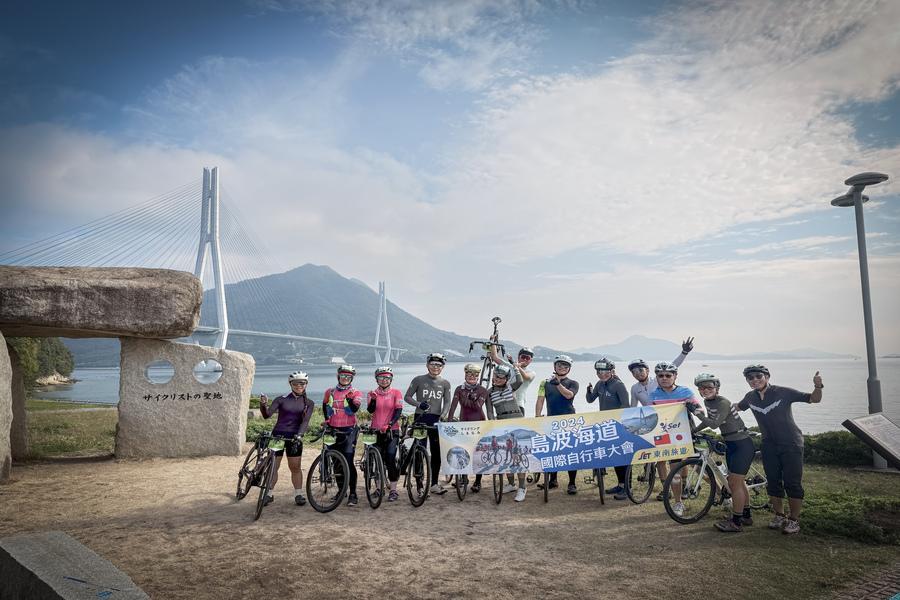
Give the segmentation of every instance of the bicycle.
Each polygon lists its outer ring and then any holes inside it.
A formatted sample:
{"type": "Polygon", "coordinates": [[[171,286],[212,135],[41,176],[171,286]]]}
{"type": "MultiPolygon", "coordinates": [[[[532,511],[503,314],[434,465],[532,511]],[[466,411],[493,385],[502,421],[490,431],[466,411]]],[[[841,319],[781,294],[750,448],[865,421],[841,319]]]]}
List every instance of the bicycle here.
{"type": "Polygon", "coordinates": [[[589,485],[597,484],[601,501],[601,505],[605,505],[605,491],[604,486],[605,472],[605,468],[594,468],[591,476],[584,476],[583,481],[589,485]]]}
{"type": "MultiPolygon", "coordinates": [[[[705,516],[713,505],[722,505],[731,499],[731,493],[727,479],[728,472],[727,467],[721,460],[712,457],[713,454],[724,456],[726,449],[725,443],[705,433],[694,433],[694,447],[698,454],[674,464],[663,486],[663,501],[666,511],[672,519],[681,524],[695,523],[705,516]],[[681,501],[684,507],[681,516],[674,511],[671,488],[677,476],[682,485],[681,501]]],[[[768,501],[765,489],[767,481],[763,473],[752,464],[745,479],[749,493],[748,506],[753,509],[761,509],[767,507],[768,501]]],[[[759,458],[758,450],[753,458],[759,458]]]]}
{"type": "Polygon", "coordinates": [[[454,476],[455,478],[455,486],[457,495],[459,500],[463,501],[467,493],[468,487],[468,476],[464,474],[458,474],[454,476]]]}
{"type": "Polygon", "coordinates": [[[322,445],[319,456],[315,458],[308,472],[306,483],[307,497],[312,507],[318,512],[325,513],[332,511],[339,505],[347,493],[349,485],[349,464],[343,453],[331,448],[337,441],[337,429],[324,424],[312,441],[322,438],[322,445]]]}
{"type": "Polygon", "coordinates": [[[275,471],[275,452],[284,449],[286,443],[296,440],[297,436],[286,437],[280,436],[275,436],[270,432],[262,432],[253,446],[248,453],[239,471],[236,495],[236,500],[239,501],[247,496],[252,486],[259,486],[260,491],[256,506],[254,520],[258,520],[266,503],[266,498],[272,487],[275,471]]]}
{"type": "Polygon", "coordinates": [[[436,427],[417,423],[411,423],[409,417],[404,417],[401,421],[401,442],[398,446],[399,456],[398,467],[404,475],[404,486],[413,507],[420,507],[428,496],[431,477],[430,457],[425,447],[428,435],[428,429],[436,427]],[[408,448],[406,442],[411,440],[408,448]]]}
{"type": "Polygon", "coordinates": [[[651,462],[635,465],[628,465],[626,472],[624,486],[627,497],[635,504],[641,504],[647,501],[652,494],[655,485],[657,472],[656,471],[656,462],[651,462]]]}
{"type": "Polygon", "coordinates": [[[372,509],[377,509],[381,504],[384,496],[387,478],[383,459],[377,445],[377,437],[378,431],[369,427],[360,427],[360,438],[364,446],[364,451],[360,466],[364,474],[365,482],[365,491],[368,503],[372,509]]]}

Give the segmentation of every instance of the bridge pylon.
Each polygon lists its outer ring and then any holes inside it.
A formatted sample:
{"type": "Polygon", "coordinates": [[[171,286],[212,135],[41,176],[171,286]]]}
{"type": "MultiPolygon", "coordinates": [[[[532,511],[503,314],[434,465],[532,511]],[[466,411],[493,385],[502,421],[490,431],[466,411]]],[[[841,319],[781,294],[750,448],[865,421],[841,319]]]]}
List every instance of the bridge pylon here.
{"type": "Polygon", "coordinates": [[[221,349],[226,347],[229,330],[220,245],[219,220],[220,213],[218,167],[203,169],[203,182],[200,233],[198,250],[194,273],[202,282],[206,264],[207,255],[210,255],[213,274],[217,313],[217,327],[215,347],[221,349]]]}
{"type": "Polygon", "coordinates": [[[375,360],[377,364],[389,364],[393,361],[392,349],[387,312],[385,286],[385,282],[379,282],[379,306],[376,329],[374,345],[375,360]],[[378,347],[380,344],[382,321],[384,325],[386,350],[384,356],[380,355],[378,347]]]}

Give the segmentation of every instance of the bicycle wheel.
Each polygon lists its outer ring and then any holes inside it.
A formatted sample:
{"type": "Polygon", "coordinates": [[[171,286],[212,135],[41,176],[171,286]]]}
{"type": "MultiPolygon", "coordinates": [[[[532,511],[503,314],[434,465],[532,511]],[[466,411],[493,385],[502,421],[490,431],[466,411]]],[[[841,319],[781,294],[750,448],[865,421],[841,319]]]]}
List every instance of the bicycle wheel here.
{"type": "Polygon", "coordinates": [[[307,497],[311,506],[318,512],[325,513],[332,511],[341,503],[349,486],[349,464],[342,453],[332,450],[328,450],[316,457],[309,470],[307,476],[306,485],[307,497]]]}
{"type": "Polygon", "coordinates": [[[504,481],[504,476],[501,474],[492,474],[493,493],[493,497],[495,504],[499,505],[502,501],[504,481]]]}
{"type": "Polygon", "coordinates": [[[464,500],[467,492],[468,486],[468,479],[467,475],[456,475],[455,478],[456,491],[458,498],[460,501],[464,500]]]}
{"type": "Polygon", "coordinates": [[[646,463],[642,465],[629,465],[625,477],[625,490],[626,494],[631,501],[636,504],[641,504],[647,501],[652,494],[655,485],[656,471],[654,463],[646,463]]]}
{"type": "Polygon", "coordinates": [[[527,470],[529,466],[529,459],[527,455],[523,454],[520,459],[520,463],[523,469],[527,471],[527,470]]]}
{"type": "Polygon", "coordinates": [[[371,447],[366,449],[364,458],[365,470],[365,491],[368,502],[372,509],[376,509],[380,506],[383,499],[385,488],[385,480],[383,460],[377,449],[371,447]]]}
{"type": "Polygon", "coordinates": [[[697,522],[708,512],[713,503],[718,486],[711,468],[700,458],[695,457],[680,462],[670,467],[670,472],[663,486],[663,501],[666,511],[672,519],[681,524],[688,524],[697,522]],[[682,509],[679,515],[674,509],[675,502],[672,486],[675,477],[679,475],[682,486],[681,499],[682,509]]]}
{"type": "Polygon", "coordinates": [[[767,478],[752,464],[745,480],[749,493],[749,499],[748,504],[751,509],[759,510],[768,507],[769,503],[767,488],[767,478]]]}
{"type": "Polygon", "coordinates": [[[259,450],[254,446],[248,453],[240,470],[239,469],[236,496],[236,500],[241,500],[249,493],[250,489],[255,482],[257,469],[259,468],[259,450]]]}
{"type": "Polygon", "coordinates": [[[274,476],[275,468],[274,470],[275,461],[274,457],[271,453],[267,453],[263,459],[265,462],[260,472],[260,489],[254,517],[254,521],[259,519],[265,504],[266,498],[271,487],[274,476]]]}
{"type": "Polygon", "coordinates": [[[594,469],[594,481],[598,486],[601,503],[601,505],[605,505],[605,492],[604,487],[605,481],[605,468],[600,468],[598,469],[594,469]]]}
{"type": "MultiPolygon", "coordinates": [[[[543,475],[544,484],[543,487],[543,499],[546,504],[548,502],[549,488],[549,477],[545,472],[543,475]]],[[[540,474],[538,477],[540,478],[540,474]]]]}
{"type": "Polygon", "coordinates": [[[420,507],[424,502],[428,496],[431,479],[431,470],[429,458],[427,451],[420,445],[416,444],[411,450],[406,474],[405,485],[410,502],[415,507],[420,507]]]}

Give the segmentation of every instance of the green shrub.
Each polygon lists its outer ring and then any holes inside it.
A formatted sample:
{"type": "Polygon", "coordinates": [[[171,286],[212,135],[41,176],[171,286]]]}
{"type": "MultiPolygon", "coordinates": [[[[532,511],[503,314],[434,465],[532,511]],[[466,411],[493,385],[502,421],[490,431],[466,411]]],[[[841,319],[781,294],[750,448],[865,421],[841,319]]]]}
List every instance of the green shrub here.
{"type": "Polygon", "coordinates": [[[817,534],[842,536],[863,542],[900,545],[900,499],[884,497],[864,497],[849,492],[841,493],[811,494],[805,499],[802,517],[804,530],[817,534]]]}
{"type": "Polygon", "coordinates": [[[816,464],[851,467],[872,465],[872,452],[870,448],[849,431],[832,431],[819,434],[804,436],[805,448],[805,462],[809,464],[816,464]]]}

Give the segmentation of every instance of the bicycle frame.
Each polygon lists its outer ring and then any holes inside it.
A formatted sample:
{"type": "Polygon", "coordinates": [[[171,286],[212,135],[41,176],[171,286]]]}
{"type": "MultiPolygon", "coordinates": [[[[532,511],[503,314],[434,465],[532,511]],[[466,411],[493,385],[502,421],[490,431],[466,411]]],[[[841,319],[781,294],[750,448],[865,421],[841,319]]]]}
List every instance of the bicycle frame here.
{"type": "MultiPolygon", "coordinates": [[[[695,445],[696,455],[702,459],[701,472],[708,466],[713,473],[720,491],[714,504],[719,505],[732,496],[732,492],[729,486],[727,464],[723,461],[716,461],[711,455],[724,456],[725,452],[723,448],[724,443],[705,434],[695,434],[695,445]],[[724,471],[718,467],[724,467],[724,471]]],[[[754,483],[746,485],[751,493],[758,487],[764,487],[767,482],[765,477],[761,475],[751,463],[750,471],[746,474],[745,478],[753,477],[754,483]]],[[[681,494],[685,494],[688,490],[683,490],[681,494]]],[[[696,483],[700,484],[701,479],[696,483]]]]}

